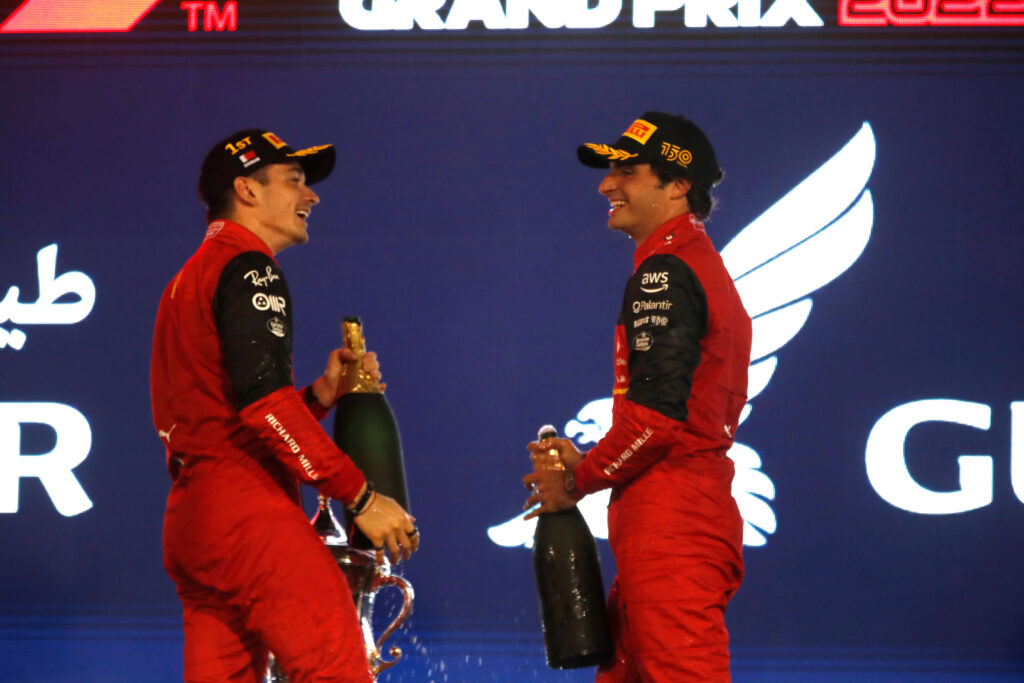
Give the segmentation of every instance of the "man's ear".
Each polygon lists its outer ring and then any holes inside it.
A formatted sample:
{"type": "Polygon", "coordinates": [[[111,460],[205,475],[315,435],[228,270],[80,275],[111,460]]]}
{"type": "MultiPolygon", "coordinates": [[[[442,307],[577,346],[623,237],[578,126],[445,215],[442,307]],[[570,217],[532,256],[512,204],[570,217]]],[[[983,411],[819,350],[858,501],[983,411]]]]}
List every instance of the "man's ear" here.
{"type": "Polygon", "coordinates": [[[682,178],[677,178],[672,183],[672,191],[670,197],[672,199],[678,199],[685,198],[692,186],[692,184],[689,180],[682,178]]]}
{"type": "Polygon", "coordinates": [[[257,198],[251,186],[252,182],[250,178],[242,176],[236,176],[233,181],[232,187],[236,195],[236,200],[246,205],[250,206],[254,204],[257,198]]]}

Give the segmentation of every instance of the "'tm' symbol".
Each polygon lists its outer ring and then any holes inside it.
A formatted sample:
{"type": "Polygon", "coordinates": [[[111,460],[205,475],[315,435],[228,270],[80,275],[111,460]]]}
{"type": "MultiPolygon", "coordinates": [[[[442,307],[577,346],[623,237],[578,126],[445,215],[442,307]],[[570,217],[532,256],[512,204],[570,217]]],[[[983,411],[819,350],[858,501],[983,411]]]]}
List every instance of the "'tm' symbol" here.
{"type": "Polygon", "coordinates": [[[208,0],[203,1],[195,0],[180,2],[180,8],[188,12],[188,31],[193,32],[198,31],[198,17],[201,12],[203,16],[203,30],[207,32],[214,31],[235,31],[237,27],[237,2],[233,0],[226,2],[222,11],[216,1],[208,0]]]}

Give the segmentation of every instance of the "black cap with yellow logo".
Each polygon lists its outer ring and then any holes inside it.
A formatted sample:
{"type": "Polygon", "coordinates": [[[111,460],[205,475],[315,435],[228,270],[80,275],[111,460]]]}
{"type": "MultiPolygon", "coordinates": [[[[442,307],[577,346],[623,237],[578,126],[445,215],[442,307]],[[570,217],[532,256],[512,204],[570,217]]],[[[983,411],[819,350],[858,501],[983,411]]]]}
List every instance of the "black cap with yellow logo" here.
{"type": "Polygon", "coordinates": [[[697,125],[685,118],[660,112],[646,112],[633,122],[613,145],[593,143],[581,144],[577,150],[577,156],[582,163],[592,168],[607,168],[611,162],[628,163],[650,163],[654,161],[664,161],[678,165],[687,171],[687,176],[694,184],[710,189],[721,176],[714,150],[709,140],[697,125]]]}
{"type": "Polygon", "coordinates": [[[326,144],[295,151],[274,133],[263,129],[247,129],[236,133],[215,144],[207,154],[202,165],[199,180],[199,197],[208,208],[212,208],[230,187],[236,177],[250,175],[262,167],[272,164],[297,162],[304,169],[306,184],[311,185],[324,179],[331,173],[335,164],[336,153],[332,145],[326,144]]]}

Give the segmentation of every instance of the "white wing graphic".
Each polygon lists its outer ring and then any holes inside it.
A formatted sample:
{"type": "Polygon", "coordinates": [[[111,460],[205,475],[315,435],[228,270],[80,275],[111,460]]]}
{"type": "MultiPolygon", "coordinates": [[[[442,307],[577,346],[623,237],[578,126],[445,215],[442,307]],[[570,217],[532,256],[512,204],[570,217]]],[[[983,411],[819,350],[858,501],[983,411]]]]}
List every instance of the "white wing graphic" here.
{"type": "MultiPolygon", "coordinates": [[[[845,272],[863,251],[869,239],[873,222],[873,207],[870,193],[865,187],[875,161],[875,140],[869,124],[865,122],[858,133],[833,157],[739,233],[720,253],[754,324],[748,385],[748,402],[766,388],[778,364],[774,354],[802,329],[813,306],[808,295],[845,272]]],[[[744,520],[744,545],[761,546],[776,529],[776,518],[767,500],[774,500],[775,486],[761,470],[761,458],[753,449],[737,441],[728,453],[737,468],[732,490],[744,520]]],[[[740,418],[741,423],[750,415],[751,405],[747,403],[740,418]]]]}
{"type": "MultiPolygon", "coordinates": [[[[748,401],[739,420],[741,424],[751,413],[750,400],[759,395],[768,385],[778,364],[775,353],[803,329],[813,305],[808,295],[843,274],[859,257],[869,240],[873,222],[873,205],[866,185],[875,161],[875,140],[870,126],[866,121],[856,135],[835,155],[740,232],[720,253],[754,324],[748,383],[748,401]]],[[[775,485],[761,469],[761,458],[751,447],[736,442],[728,453],[737,468],[732,491],[744,521],[744,545],[762,546],[777,527],[775,515],[767,501],[775,498],[775,485]]],[[[565,435],[581,444],[596,443],[611,427],[611,397],[589,402],[565,426],[565,435]]],[[[518,516],[488,529],[488,535],[498,545],[531,547],[535,521],[525,522],[518,516]]],[[[579,506],[596,538],[607,538],[606,508],[610,492],[585,497],[579,506]]]]}

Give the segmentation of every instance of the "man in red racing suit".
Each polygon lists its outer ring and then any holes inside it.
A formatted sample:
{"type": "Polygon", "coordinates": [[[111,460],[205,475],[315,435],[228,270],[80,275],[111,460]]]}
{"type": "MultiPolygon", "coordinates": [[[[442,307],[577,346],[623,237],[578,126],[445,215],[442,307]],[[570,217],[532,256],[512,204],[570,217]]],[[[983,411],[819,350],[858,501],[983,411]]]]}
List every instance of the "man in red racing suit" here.
{"type": "MultiPolygon", "coordinates": [[[[394,500],[374,493],[350,459],[336,447],[318,424],[342,390],[344,365],[355,360],[342,349],[332,353],[325,376],[299,393],[293,386],[291,349],[294,312],[284,277],[273,255],[285,247],[307,240],[306,219],[318,198],[307,185],[327,177],[334,164],[334,148],[323,146],[295,152],[271,132],[253,129],[239,132],[213,147],[203,164],[199,191],[213,218],[200,247],[166,288],[157,314],[151,368],[151,387],[154,423],[166,447],[167,465],[173,479],[164,520],[164,562],[183,602],[185,681],[262,681],[268,650],[273,652],[291,681],[370,681],[365,648],[345,577],[309,523],[300,505],[299,482],[311,484],[355,510],[357,524],[378,547],[386,543],[393,560],[408,556],[419,544],[412,520],[394,500]]],[[[375,358],[368,353],[363,367],[380,377],[375,358]]]]}
{"type": "Polygon", "coordinates": [[[526,476],[523,482],[540,486],[527,504],[543,503],[535,515],[566,508],[587,494],[610,487],[609,538],[618,569],[608,602],[616,655],[597,670],[599,683],[730,680],[725,607],[742,580],[742,521],[731,493],[734,465],[727,457],[745,401],[752,326],[729,275],[700,222],[711,208],[710,188],[722,178],[711,145],[698,127],[686,119],[648,111],[612,145],[584,144],[577,153],[584,164],[611,169],[599,188],[611,203],[609,227],[625,232],[635,240],[634,273],[628,282],[616,330],[613,423],[607,434],[583,457],[566,438],[529,444],[535,454],[557,447],[568,467],[566,472],[544,472],[526,476]]]}

